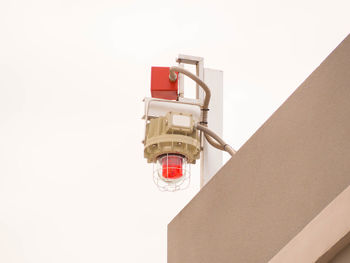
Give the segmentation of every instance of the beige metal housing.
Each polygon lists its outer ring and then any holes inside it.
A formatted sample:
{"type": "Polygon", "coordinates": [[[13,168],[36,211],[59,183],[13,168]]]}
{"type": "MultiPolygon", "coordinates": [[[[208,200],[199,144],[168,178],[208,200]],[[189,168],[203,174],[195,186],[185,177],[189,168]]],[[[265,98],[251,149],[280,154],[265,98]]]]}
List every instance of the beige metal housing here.
{"type": "Polygon", "coordinates": [[[167,116],[150,119],[146,126],[146,131],[144,152],[144,156],[149,163],[154,163],[159,156],[169,153],[182,155],[186,157],[188,163],[194,164],[196,160],[200,157],[200,137],[198,132],[194,127],[195,122],[191,114],[187,114],[170,112],[165,115],[167,116]]]}

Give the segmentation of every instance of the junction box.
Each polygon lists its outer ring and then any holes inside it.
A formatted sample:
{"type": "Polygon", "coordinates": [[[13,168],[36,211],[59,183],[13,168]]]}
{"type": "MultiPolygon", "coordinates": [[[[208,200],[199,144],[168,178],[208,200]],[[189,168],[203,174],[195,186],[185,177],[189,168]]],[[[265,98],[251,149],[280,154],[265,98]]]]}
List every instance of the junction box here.
{"type": "Polygon", "coordinates": [[[170,70],[169,72],[170,67],[152,67],[151,70],[151,94],[153,98],[157,98],[171,100],[177,100],[178,98],[178,80],[177,80],[173,82],[169,80],[169,76],[170,70]]]}

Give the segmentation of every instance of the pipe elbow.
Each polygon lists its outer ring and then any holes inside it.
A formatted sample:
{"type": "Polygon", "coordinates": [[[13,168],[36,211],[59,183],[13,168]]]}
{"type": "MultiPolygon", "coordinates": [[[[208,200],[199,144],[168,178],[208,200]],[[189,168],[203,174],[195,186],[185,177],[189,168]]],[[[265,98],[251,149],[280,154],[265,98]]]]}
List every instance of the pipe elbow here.
{"type": "Polygon", "coordinates": [[[169,79],[171,82],[175,82],[177,79],[177,75],[175,71],[176,71],[176,67],[170,67],[169,74],[169,79]]]}

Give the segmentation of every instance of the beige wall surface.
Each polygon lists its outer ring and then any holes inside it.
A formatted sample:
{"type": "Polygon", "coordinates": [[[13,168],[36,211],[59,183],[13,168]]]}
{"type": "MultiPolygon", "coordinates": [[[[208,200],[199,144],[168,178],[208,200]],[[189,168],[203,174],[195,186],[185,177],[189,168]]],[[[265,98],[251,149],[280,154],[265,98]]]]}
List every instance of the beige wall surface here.
{"type": "Polygon", "coordinates": [[[350,261],[350,245],[349,245],[346,247],[332,259],[329,263],[349,263],[350,261]]]}
{"type": "Polygon", "coordinates": [[[314,262],[321,263],[327,263],[343,250],[350,242],[350,186],[349,186],[329,204],[311,221],[284,247],[268,262],[271,263],[310,263],[314,262]]]}
{"type": "Polygon", "coordinates": [[[245,262],[267,262],[328,204],[343,190],[350,184],[350,37],[348,36],[331,54],[304,82],[288,99],[199,193],[174,219],[168,226],[168,263],[245,262]]]}

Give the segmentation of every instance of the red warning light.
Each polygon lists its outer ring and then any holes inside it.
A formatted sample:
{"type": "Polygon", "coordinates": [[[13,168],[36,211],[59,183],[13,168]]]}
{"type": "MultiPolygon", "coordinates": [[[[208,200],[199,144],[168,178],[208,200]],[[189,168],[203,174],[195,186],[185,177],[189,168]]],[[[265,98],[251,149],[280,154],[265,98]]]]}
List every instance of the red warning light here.
{"type": "Polygon", "coordinates": [[[182,177],[183,175],[183,171],[184,157],[180,155],[166,155],[162,157],[160,157],[160,162],[162,166],[162,176],[167,179],[177,179],[182,177]]]}

